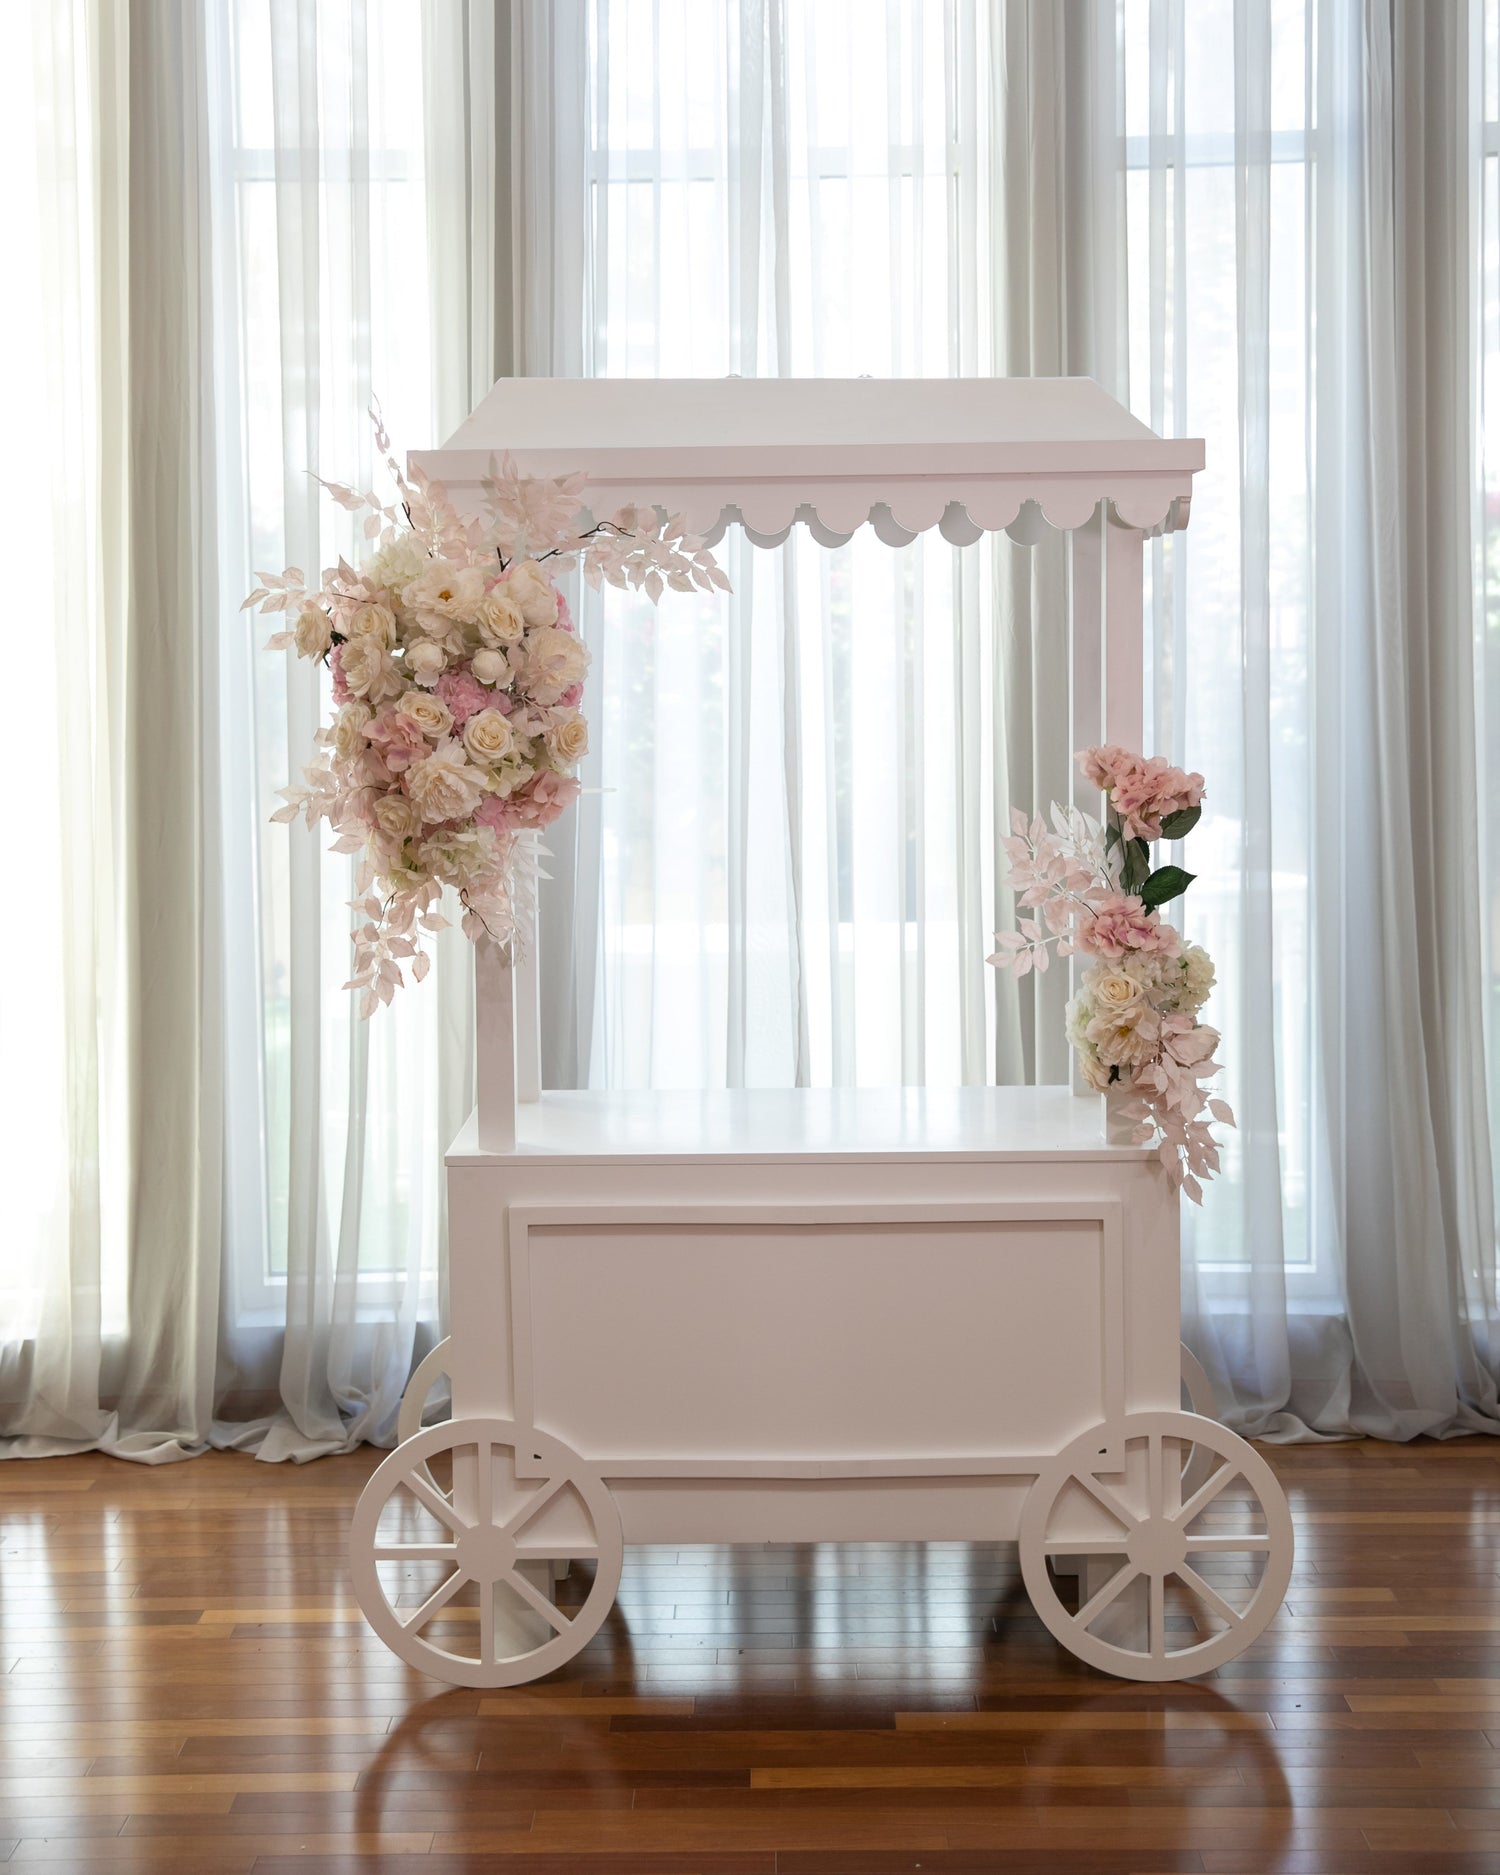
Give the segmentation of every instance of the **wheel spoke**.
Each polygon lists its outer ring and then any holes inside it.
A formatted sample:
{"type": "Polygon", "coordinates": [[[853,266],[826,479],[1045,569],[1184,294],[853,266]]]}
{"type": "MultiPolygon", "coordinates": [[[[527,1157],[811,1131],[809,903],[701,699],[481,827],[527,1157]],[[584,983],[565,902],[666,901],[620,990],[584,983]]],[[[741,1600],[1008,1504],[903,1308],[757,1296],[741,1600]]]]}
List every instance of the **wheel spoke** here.
{"type": "Polygon", "coordinates": [[[1081,1631],[1089,1628],[1094,1620],[1138,1577],[1140,1572],[1126,1562],[1078,1611],[1072,1618],[1075,1627],[1081,1631]]]}
{"type": "Polygon", "coordinates": [[[452,1561],[456,1556],[456,1545],[436,1543],[395,1543],[375,1547],[374,1553],[376,1560],[413,1562],[428,1561],[452,1561]]]}
{"type": "Polygon", "coordinates": [[[501,1527],[506,1534],[514,1538],[568,1483],[567,1475],[563,1474],[549,1479],[522,1505],[511,1515],[501,1527]]]}
{"type": "Polygon", "coordinates": [[[516,1554],[518,1561],[582,1560],[596,1558],[599,1552],[596,1544],[579,1541],[562,1540],[527,1546],[517,1545],[516,1554]]]}
{"type": "Polygon", "coordinates": [[[562,1612],[550,1598],[543,1594],[518,1570],[509,1572],[503,1579],[532,1609],[543,1617],[559,1633],[566,1633],[572,1627],[572,1620],[562,1612]]]}
{"type": "Polygon", "coordinates": [[[1147,1499],[1149,1516],[1158,1517],[1164,1514],[1163,1452],[1161,1434],[1151,1433],[1147,1443],[1147,1499]]]}
{"type": "Polygon", "coordinates": [[[1226,1459],[1219,1469],[1214,1472],[1173,1517],[1172,1521],[1179,1526],[1187,1526],[1212,1502],[1218,1497],[1227,1486],[1242,1474],[1238,1467],[1226,1459]]]}
{"type": "Polygon", "coordinates": [[[1213,1612],[1236,1629],[1242,1625],[1243,1617],[1187,1563],[1181,1563],[1175,1572],[1185,1587],[1213,1612]]]}
{"type": "Polygon", "coordinates": [[[1270,1551],[1272,1539],[1267,1534],[1223,1535],[1188,1535],[1186,1539],[1187,1547],[1190,1552],[1222,1553],[1259,1552],[1270,1551]]]}
{"type": "Polygon", "coordinates": [[[1117,1555],[1122,1556],[1126,1553],[1128,1538],[1122,1537],[1114,1540],[1102,1539],[1080,1540],[1050,1539],[1043,1543],[1043,1551],[1045,1555],[1072,1554],[1088,1557],[1117,1555]]]}
{"type": "Polygon", "coordinates": [[[1125,1504],[1109,1487],[1103,1485],[1096,1476],[1084,1470],[1075,1474],[1077,1482],[1095,1498],[1098,1503],[1128,1531],[1134,1528],[1140,1521],[1138,1513],[1125,1504]]]}
{"type": "Polygon", "coordinates": [[[486,1666],[493,1665],[496,1657],[495,1634],[495,1583],[481,1584],[479,1640],[479,1661],[486,1666]]]}
{"type": "Polygon", "coordinates": [[[402,1620],[401,1624],[406,1633],[414,1632],[450,1601],[457,1592],[469,1578],[462,1569],[455,1569],[452,1575],[436,1590],[426,1600],[409,1619],[402,1620]]]}
{"type": "Polygon", "coordinates": [[[417,1472],[408,1473],[404,1481],[411,1494],[435,1517],[456,1535],[462,1534],[467,1526],[451,1502],[417,1472]]]}
{"type": "Polygon", "coordinates": [[[1164,1659],[1166,1646],[1165,1599],[1165,1576],[1160,1574],[1152,1574],[1149,1580],[1148,1637],[1148,1646],[1153,1659],[1164,1659]]]}

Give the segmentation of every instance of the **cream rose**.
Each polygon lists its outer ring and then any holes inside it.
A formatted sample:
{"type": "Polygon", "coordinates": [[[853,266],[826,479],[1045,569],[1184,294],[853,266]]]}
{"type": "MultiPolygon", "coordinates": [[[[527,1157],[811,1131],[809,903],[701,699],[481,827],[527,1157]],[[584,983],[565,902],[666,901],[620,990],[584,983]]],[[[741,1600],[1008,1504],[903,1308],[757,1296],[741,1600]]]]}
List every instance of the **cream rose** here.
{"type": "Polygon", "coordinates": [[[518,642],[524,635],[528,621],[517,603],[503,586],[492,590],[485,595],[478,608],[477,627],[480,639],[488,646],[499,647],[518,642]]]}
{"type": "Polygon", "coordinates": [[[1148,1005],[1142,985],[1132,977],[1122,972],[1110,970],[1097,970],[1089,972],[1087,988],[1095,1015],[1117,1025],[1135,1022],[1148,1005]]]}
{"type": "Polygon", "coordinates": [[[441,700],[424,691],[413,689],[406,692],[399,700],[398,709],[418,725],[424,735],[435,741],[448,735],[453,723],[451,712],[441,700]]]}
{"type": "Polygon", "coordinates": [[[589,653],[573,634],[560,628],[550,627],[538,631],[527,638],[522,666],[522,681],[535,702],[545,705],[555,703],[563,693],[582,680],[589,663],[589,653]]]}
{"type": "Polygon", "coordinates": [[[388,648],[396,643],[396,620],[391,608],[377,602],[365,602],[354,608],[342,630],[349,641],[372,637],[388,648]]]}
{"type": "Polygon", "coordinates": [[[488,765],[502,760],[510,753],[514,739],[510,724],[498,709],[488,708],[480,711],[466,723],[463,733],[464,746],[472,760],[482,765],[488,765]]]}
{"type": "Polygon", "coordinates": [[[300,656],[313,659],[320,658],[328,652],[332,643],[331,625],[328,616],[319,605],[309,602],[299,612],[293,632],[295,648],[300,656]]]}
{"type": "Polygon", "coordinates": [[[588,732],[586,720],[574,711],[555,721],[546,728],[544,739],[548,754],[556,766],[572,769],[583,758],[588,748],[588,732]]]}
{"type": "Polygon", "coordinates": [[[478,567],[459,568],[444,560],[435,560],[404,589],[403,598],[405,605],[414,612],[467,623],[473,622],[485,595],[485,571],[478,567]]]}
{"type": "Polygon", "coordinates": [[[504,654],[496,650],[486,648],[476,652],[471,662],[472,673],[478,681],[491,687],[509,675],[509,663],[504,654]]]}
{"type": "Polygon", "coordinates": [[[377,803],[374,810],[374,818],[381,831],[397,843],[402,842],[416,832],[420,823],[415,809],[410,799],[400,792],[392,792],[383,796],[377,803]]]}
{"type": "Polygon", "coordinates": [[[482,775],[465,758],[461,745],[450,737],[440,742],[432,754],[408,771],[406,780],[408,793],[424,823],[429,825],[454,820],[463,820],[473,813],[483,796],[482,775]]]}
{"type": "Polygon", "coordinates": [[[507,575],[502,590],[522,615],[528,628],[538,629],[554,625],[558,615],[558,601],[556,591],[537,562],[528,560],[512,566],[507,575]]]}
{"type": "Polygon", "coordinates": [[[373,712],[368,705],[358,702],[344,704],[335,716],[333,726],[333,748],[338,759],[347,762],[362,754],[367,746],[366,728],[373,719],[373,712]]]}
{"type": "Polygon", "coordinates": [[[354,696],[367,699],[371,704],[377,704],[399,693],[403,681],[387,649],[375,638],[368,637],[347,641],[340,649],[340,662],[345,680],[354,696]]]}
{"type": "Polygon", "coordinates": [[[429,688],[437,682],[447,667],[447,656],[442,646],[425,639],[414,642],[407,650],[407,661],[415,682],[429,688]]]}

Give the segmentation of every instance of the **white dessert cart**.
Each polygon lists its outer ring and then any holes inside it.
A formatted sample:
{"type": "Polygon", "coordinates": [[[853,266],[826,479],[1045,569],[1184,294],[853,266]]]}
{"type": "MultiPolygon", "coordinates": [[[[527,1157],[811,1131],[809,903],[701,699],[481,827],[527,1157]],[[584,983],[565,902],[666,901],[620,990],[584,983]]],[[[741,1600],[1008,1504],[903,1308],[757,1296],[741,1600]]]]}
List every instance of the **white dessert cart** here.
{"type": "MultiPolygon", "coordinates": [[[[562,1666],[597,1633],[614,1604],[625,1543],[989,1540],[1015,1542],[1036,1614],[1075,1656],[1113,1675],[1159,1681],[1205,1672],[1248,1647],[1279,1607],[1291,1571],[1292,1521],[1273,1473],[1253,1448],[1204,1413],[1181,1411],[1178,1201],[1154,1153],[1106,1140],[1101,1101],[1065,1087],[644,1093],[539,1091],[536,966],[483,947],[477,955],[478,1106],[448,1155],[451,1334],[415,1373],[401,1414],[401,1442],[374,1472],[354,1516],[349,1549],[357,1597],[372,1627],[403,1660],[442,1680],[481,1688],[520,1684],[562,1666]],[[442,1374],[451,1383],[452,1420],[423,1428],[423,1403],[442,1374]]],[[[711,540],[737,522],[756,545],[776,544],[800,520],[820,544],[838,545],[866,521],[891,545],[933,526],[960,545],[1001,527],[1025,544],[1066,529],[1073,746],[1108,739],[1139,746],[1142,714],[1142,547],[1148,535],[1184,525],[1202,443],[1161,440],[1087,379],[899,381],[504,381],[442,449],[416,459],[464,506],[500,449],[534,474],[586,469],[594,512],[653,502],[711,540]]]]}

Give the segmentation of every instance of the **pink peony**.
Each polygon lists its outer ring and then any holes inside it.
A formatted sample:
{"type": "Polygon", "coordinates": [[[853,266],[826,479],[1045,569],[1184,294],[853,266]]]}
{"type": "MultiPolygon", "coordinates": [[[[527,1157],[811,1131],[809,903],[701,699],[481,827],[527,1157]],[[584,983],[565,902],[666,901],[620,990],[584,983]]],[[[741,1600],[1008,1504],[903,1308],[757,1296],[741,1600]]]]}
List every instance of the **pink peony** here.
{"type": "Polygon", "coordinates": [[[492,692],[482,685],[473,675],[466,661],[456,665],[443,673],[435,687],[437,695],[450,711],[455,725],[461,728],[470,718],[486,708],[494,706],[495,699],[492,692]]]}
{"type": "Polygon", "coordinates": [[[1080,922],[1075,941],[1078,949],[1111,961],[1117,961],[1131,951],[1153,952],[1170,958],[1177,950],[1180,936],[1174,927],[1162,924],[1157,913],[1146,909],[1142,900],[1136,895],[1109,894],[1095,901],[1091,915],[1080,922]]]}
{"type": "Polygon", "coordinates": [[[414,719],[396,708],[382,712],[368,725],[365,732],[370,741],[378,747],[385,764],[392,774],[402,774],[413,762],[426,758],[428,745],[422,729],[414,719]]]}

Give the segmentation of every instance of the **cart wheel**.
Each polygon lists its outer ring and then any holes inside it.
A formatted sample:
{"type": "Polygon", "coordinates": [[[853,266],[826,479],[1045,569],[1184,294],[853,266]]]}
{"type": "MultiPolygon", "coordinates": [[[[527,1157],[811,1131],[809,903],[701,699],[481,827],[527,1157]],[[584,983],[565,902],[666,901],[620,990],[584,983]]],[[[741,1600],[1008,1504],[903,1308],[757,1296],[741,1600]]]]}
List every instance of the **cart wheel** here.
{"type": "Polygon", "coordinates": [[[494,1689],[534,1680],[571,1660],[598,1631],[613,1604],[621,1575],[623,1541],[618,1510],[600,1475],[560,1440],[501,1419],[454,1420],[420,1432],[390,1453],[373,1473],[356,1506],[349,1537],[350,1566],[357,1601],[375,1633],[407,1664],[451,1684],[494,1689]],[[548,1565],[558,1559],[592,1559],[596,1567],[580,1607],[564,1610],[547,1594],[548,1565]],[[451,1455],[453,1483],[448,1493],[433,1485],[428,1465],[438,1455],[451,1455]]]}
{"type": "Polygon", "coordinates": [[[1019,1541],[1023,1578],[1034,1608],[1054,1636],[1079,1659],[1117,1677],[1161,1682],[1205,1673],[1236,1657],[1257,1638],[1281,1604],[1293,1566],[1294,1532],[1285,1496],[1268,1464],[1249,1444],[1215,1421],[1184,1413],[1161,1411],[1133,1414],[1081,1436],[1043,1467],[1025,1499],[1019,1541]],[[1047,1567],[1049,1557],[1079,1556],[1092,1565],[1079,1580],[1081,1605],[1075,1614],[1063,1605],[1047,1567]],[[1107,1611],[1129,1612],[1119,1598],[1135,1584],[1145,1607],[1138,1632],[1112,1640],[1098,1630],[1107,1611]],[[1205,1481],[1189,1493],[1182,1482],[1194,1465],[1192,1447],[1207,1448],[1211,1469],[1205,1481]],[[1144,1638],[1145,1650],[1128,1643],[1144,1638]]]}
{"type": "Polygon", "coordinates": [[[397,1428],[398,1443],[404,1443],[422,1429],[424,1414],[428,1399],[438,1381],[449,1376],[447,1357],[452,1337],[446,1337],[434,1346],[413,1371],[402,1399],[398,1413],[397,1428]]]}

